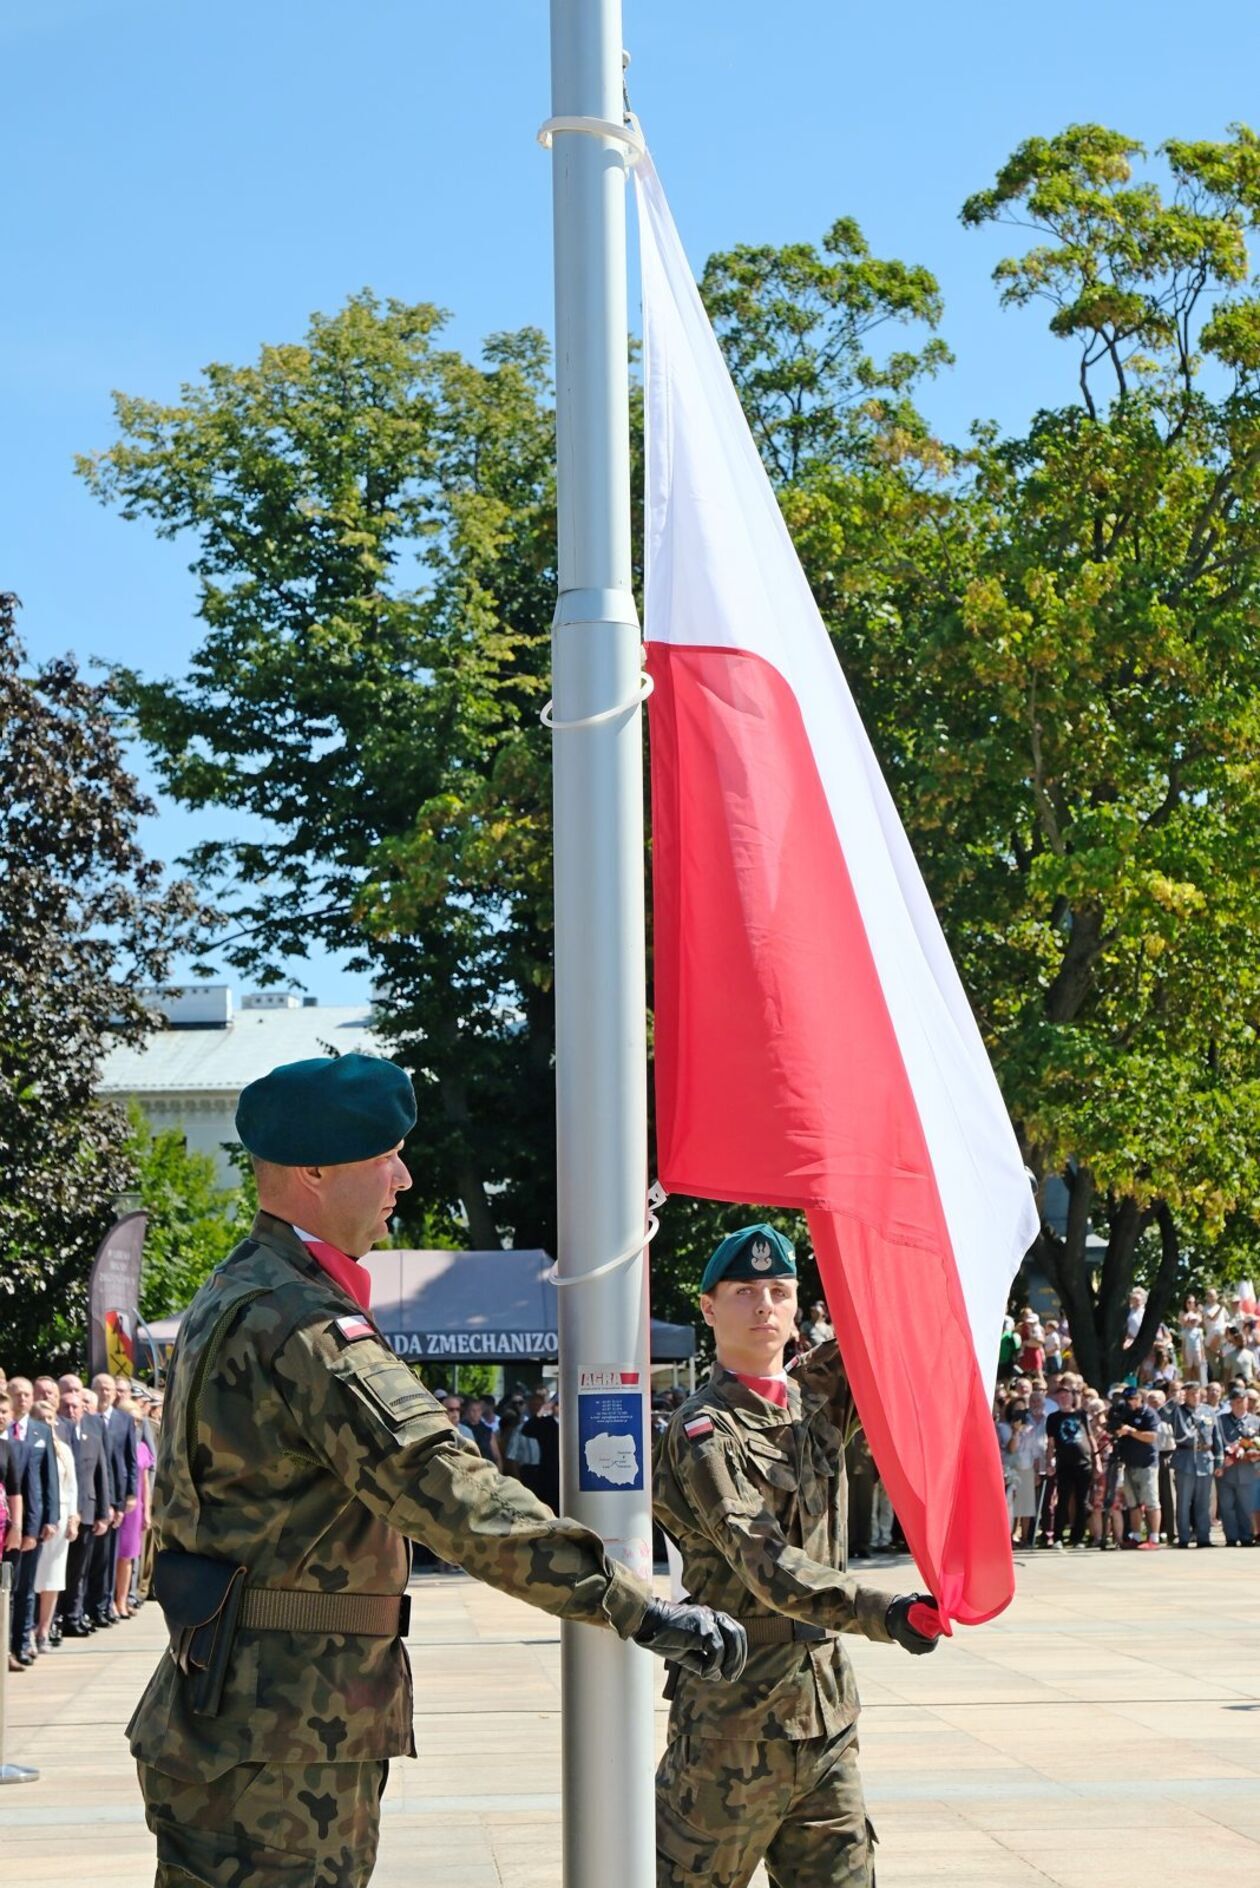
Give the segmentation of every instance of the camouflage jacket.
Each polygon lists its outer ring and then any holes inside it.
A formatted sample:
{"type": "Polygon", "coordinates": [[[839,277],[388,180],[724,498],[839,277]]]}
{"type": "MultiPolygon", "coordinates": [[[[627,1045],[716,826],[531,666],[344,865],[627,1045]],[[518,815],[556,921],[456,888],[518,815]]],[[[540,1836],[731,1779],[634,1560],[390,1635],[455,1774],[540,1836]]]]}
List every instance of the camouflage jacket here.
{"type": "MultiPolygon", "coordinates": [[[[842,1437],[852,1406],[837,1347],[829,1341],[807,1355],[789,1378],[788,1409],[766,1401],[721,1367],[676,1413],[656,1449],[655,1517],[681,1550],[686,1589],[693,1598],[745,1620],[779,1614],[839,1633],[858,1632],[876,1641],[890,1639],[884,1622],[890,1596],[847,1577],[847,1490],[842,1437]]],[[[852,1668],[839,1639],[754,1646],[741,1680],[717,1688],[680,1674],[671,1709],[670,1734],[742,1740],[803,1739],[830,1735],[851,1726],[860,1708],[852,1668]]]]}
{"type": "MultiPolygon", "coordinates": [[[[158,1544],[247,1566],[247,1585],[341,1593],[400,1594],[409,1579],[410,1536],[476,1576],[555,1615],[633,1633],[651,1596],[637,1580],[607,1559],[600,1539],[577,1523],[557,1518],[518,1481],[504,1477],[454,1430],[438,1401],[422,1386],[283,1221],[260,1213],[253,1227],[197,1294],[183,1321],[165,1398],[153,1503],[158,1544]]],[[[362,1761],[413,1752],[411,1671],[401,1640],[240,1629],[221,1709],[213,1719],[192,1714],[174,1660],[164,1655],[128,1727],[133,1754],[168,1774],[206,1781],[247,1760],[292,1763],[362,1761]]]]}

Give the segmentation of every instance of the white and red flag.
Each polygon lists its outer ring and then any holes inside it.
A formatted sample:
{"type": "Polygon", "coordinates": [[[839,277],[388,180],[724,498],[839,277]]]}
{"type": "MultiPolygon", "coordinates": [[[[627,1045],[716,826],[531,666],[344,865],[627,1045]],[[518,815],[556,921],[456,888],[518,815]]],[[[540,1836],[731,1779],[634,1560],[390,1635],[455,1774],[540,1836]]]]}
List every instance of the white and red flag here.
{"type": "Polygon", "coordinates": [[[1033,1197],[990,1063],[915,860],[765,474],[650,160],[636,166],[643,292],[647,451],[645,623],[655,692],[650,703],[658,1171],[667,1191],[805,1210],[851,1384],[876,1463],[920,1569],[947,1619],[976,1624],[1001,1611],[1014,1592],[1009,1528],[990,1400],[1010,1279],[1038,1230],[1033,1197]]]}

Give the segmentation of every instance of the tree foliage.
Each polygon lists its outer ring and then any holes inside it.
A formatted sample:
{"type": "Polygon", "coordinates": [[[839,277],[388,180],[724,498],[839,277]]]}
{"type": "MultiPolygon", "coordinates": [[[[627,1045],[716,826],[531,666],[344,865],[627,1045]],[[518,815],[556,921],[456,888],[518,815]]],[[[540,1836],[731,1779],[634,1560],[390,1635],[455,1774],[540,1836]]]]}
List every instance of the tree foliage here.
{"type": "Polygon", "coordinates": [[[141,993],[166,978],[171,956],[205,918],[187,883],[165,884],[162,865],[145,858],[137,842],[138,821],[153,810],[124,765],[109,687],[85,682],[69,656],[30,671],[15,626],[16,599],[0,597],[0,1303],[3,1307],[4,1361],[8,1368],[47,1369],[82,1361],[88,1275],[97,1244],[114,1219],[114,1202],[135,1177],[123,1111],[94,1099],[104,1054],[112,1041],[139,1042],[154,1025],[141,993]]]}
{"type": "Polygon", "coordinates": [[[384,1026],[416,1073],[421,1112],[412,1147],[419,1181],[407,1211],[449,1221],[462,1209],[474,1245],[546,1242],[552,1222],[550,908],[547,737],[539,725],[552,595],[552,430],[542,338],[530,332],[492,338],[479,365],[437,345],[443,318],[431,305],[381,304],[365,292],[332,317],[314,317],[304,344],[264,348],[254,367],[212,366],[174,407],[118,397],[119,443],[81,468],[100,498],[194,543],[204,635],[186,679],[118,678],[168,791],[187,805],[233,807],[266,822],[268,837],[204,844],[191,859],[199,877],[221,889],[237,923],[224,954],[265,980],[317,937],[374,975],[384,1026]]]}
{"type": "MultiPolygon", "coordinates": [[[[1081,1360],[1096,1383],[1123,1370],[1124,1309],[1135,1276],[1152,1284],[1142,1348],[1186,1273],[1240,1260],[1257,1238],[1260,973],[1258,526],[1260,307],[1250,287],[1248,246],[1260,191],[1260,144],[1244,127],[1222,141],[1165,145],[1166,186],[1144,170],[1141,146],[1100,126],[1027,142],[962,212],[965,223],[1032,227],[1032,243],[995,270],[1000,296],[1014,309],[1042,301],[1074,356],[1075,392],[1011,439],[982,424],[963,448],[935,440],[900,386],[895,401],[858,401],[861,375],[821,394],[820,451],[790,449],[809,430],[798,416],[832,374],[816,283],[797,250],[760,253],[743,300],[721,303],[726,349],[802,558],[890,780],[989,1044],[1031,1168],[1067,1180],[1073,1202],[1065,1239],[1045,1228],[1038,1253],[1067,1304],[1081,1360]],[[1097,1278],[1085,1260],[1090,1223],[1109,1240],[1097,1278]]],[[[916,313],[934,323],[940,310],[926,288],[916,313]]],[[[721,258],[706,279],[729,278],[721,258]]]]}
{"type": "MultiPolygon", "coordinates": [[[[383,1026],[417,1078],[420,1114],[410,1151],[417,1184],[399,1205],[407,1225],[473,1243],[555,1246],[550,748],[537,714],[545,698],[554,592],[553,424],[544,342],[533,332],[492,338],[479,365],[438,345],[443,316],[431,306],[380,302],[365,292],[332,317],[314,316],[303,345],[264,348],[253,367],[214,366],[172,406],[118,396],[118,443],[80,468],[100,499],[194,545],[204,633],[186,678],[117,677],[166,789],[187,805],[233,807],[267,822],[271,836],[202,845],[191,862],[236,920],[223,949],[231,962],[264,978],[315,938],[352,953],[381,989],[383,1026]]],[[[923,313],[935,285],[914,272],[871,261],[853,229],[848,234],[855,318],[829,336],[829,387],[876,379],[864,336],[889,312],[923,313]]],[[[831,323],[840,324],[839,291],[831,290],[831,323]]]]}
{"type": "Polygon", "coordinates": [[[877,358],[869,346],[871,337],[891,323],[937,327],[943,306],[938,283],[925,267],[874,258],[856,221],[842,216],[825,232],[819,249],[802,241],[779,248],[743,245],[710,258],[702,275],[701,292],[767,468],[779,484],[792,484],[814,467],[847,463],[898,424],[924,430],[908,395],[916,382],[951,363],[946,343],[934,336],[919,350],[901,349],[877,358]]]}
{"type": "Polygon", "coordinates": [[[936,481],[908,460],[886,475],[839,480],[830,469],[789,496],[804,554],[865,707],[992,1051],[1033,1171],[1064,1174],[1073,1199],[1066,1240],[1044,1231],[1040,1254],[1067,1305],[1082,1364],[1097,1383],[1123,1369],[1124,1308],[1132,1279],[1144,1270],[1152,1283],[1143,1349],[1194,1252],[1255,1216],[1260,1095],[1260,835],[1259,422],[1255,358],[1244,345],[1260,314],[1245,282],[1260,185],[1256,140],[1243,129],[1223,143],[1165,146],[1172,191],[1132,175],[1140,146],[1088,125],[1025,145],[964,211],[965,222],[1010,221],[1044,239],[995,271],[1007,302],[1049,301],[1052,329],[1076,349],[1078,400],[1038,414],[1025,436],[1002,441],[987,427],[936,481]],[[1110,1240],[1099,1278],[1091,1277],[1084,1244],[1091,1217],[1110,1240]]]}
{"type": "Polygon", "coordinates": [[[132,1188],[148,1218],[144,1240],[140,1310],[148,1321],[181,1312],[210,1273],[248,1229],[256,1207],[256,1193],[250,1181],[226,1188],[219,1184],[213,1156],[189,1151],[184,1134],[171,1128],[154,1132],[137,1103],[128,1109],[129,1137],[127,1150],[135,1175],[132,1188]]]}

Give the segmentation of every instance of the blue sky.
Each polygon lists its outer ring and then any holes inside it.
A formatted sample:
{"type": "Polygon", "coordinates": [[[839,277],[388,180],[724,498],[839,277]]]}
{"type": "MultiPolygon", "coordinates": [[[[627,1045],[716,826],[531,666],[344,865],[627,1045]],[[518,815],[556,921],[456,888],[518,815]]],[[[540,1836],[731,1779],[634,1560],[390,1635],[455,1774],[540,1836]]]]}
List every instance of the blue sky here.
{"type": "MultiPolygon", "coordinates": [[[[208,361],[252,359],[261,343],[298,339],[312,310],[332,310],[360,286],[449,308],[451,340],[472,352],[488,331],[551,322],[550,168],[533,135],[548,111],[547,9],[542,0],[341,0],[217,0],[213,8],[134,0],[16,0],[0,18],[6,84],[0,155],[9,190],[0,217],[6,284],[0,308],[0,584],[21,594],[29,650],[127,661],[152,674],[178,675],[198,637],[187,551],[98,508],[72,474],[72,455],[111,443],[110,389],[168,399],[208,361]]],[[[1038,405],[1070,398],[1073,365],[1035,312],[1000,312],[988,273],[1008,245],[1001,232],[964,233],[957,209],[1024,137],[1096,118],[1155,146],[1166,136],[1221,136],[1232,120],[1260,115],[1254,100],[1260,8],[1234,0],[1198,35],[1181,5],[1122,6],[1111,0],[858,7],[835,0],[624,0],[631,91],[694,264],[735,242],[816,239],[838,213],[856,215],[876,253],[927,264],[941,278],[955,366],[928,402],[937,426],[957,437],[980,415],[1017,429],[1038,405]]],[[[164,806],[145,837],[166,860],[232,821],[164,806]]],[[[363,985],[322,955],[294,972],[325,1002],[358,998],[363,985]]]]}

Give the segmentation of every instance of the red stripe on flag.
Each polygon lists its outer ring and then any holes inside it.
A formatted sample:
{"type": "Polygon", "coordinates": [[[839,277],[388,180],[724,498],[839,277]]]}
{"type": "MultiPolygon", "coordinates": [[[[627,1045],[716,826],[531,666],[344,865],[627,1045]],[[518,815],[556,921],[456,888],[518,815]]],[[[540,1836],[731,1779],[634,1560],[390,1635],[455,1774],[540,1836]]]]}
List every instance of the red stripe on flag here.
{"type": "Polygon", "coordinates": [[[834,823],[795,697],[774,667],[748,652],[653,642],[650,646],[657,1114],[660,1180],[668,1191],[809,1210],[823,1277],[854,1392],[876,1459],[917,1561],[946,1615],[975,1624],[1002,1609],[1014,1591],[997,1445],[941,1202],[918,1112],[834,823]]]}
{"type": "Polygon", "coordinates": [[[977,1625],[1002,1612],[1014,1595],[1014,1571],[1002,1468],[987,1391],[976,1364],[951,1251],[946,1247],[939,1260],[889,1244],[859,1222],[813,1210],[808,1216],[815,1251],[851,1387],[880,1475],[916,1560],[946,1621],[977,1625]],[[889,1315],[892,1306],[907,1306],[902,1316],[889,1315]]]}

